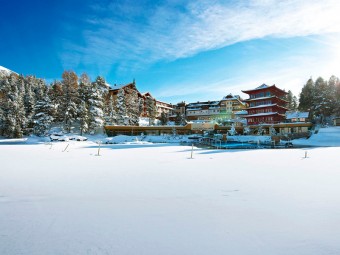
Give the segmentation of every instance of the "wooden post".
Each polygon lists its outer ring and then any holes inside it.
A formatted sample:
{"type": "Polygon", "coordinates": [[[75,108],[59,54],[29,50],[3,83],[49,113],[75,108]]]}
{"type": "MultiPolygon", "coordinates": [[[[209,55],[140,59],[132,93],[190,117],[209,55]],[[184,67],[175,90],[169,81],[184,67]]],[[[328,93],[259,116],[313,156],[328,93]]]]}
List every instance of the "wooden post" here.
{"type": "Polygon", "coordinates": [[[191,157],[192,160],[193,158],[193,144],[192,144],[191,157]]]}
{"type": "Polygon", "coordinates": [[[68,143],[64,150],[61,152],[65,152],[69,145],[69,143],[68,143]]]}
{"type": "Polygon", "coordinates": [[[100,142],[98,142],[99,147],[98,148],[98,152],[97,156],[100,156],[100,142]]]}

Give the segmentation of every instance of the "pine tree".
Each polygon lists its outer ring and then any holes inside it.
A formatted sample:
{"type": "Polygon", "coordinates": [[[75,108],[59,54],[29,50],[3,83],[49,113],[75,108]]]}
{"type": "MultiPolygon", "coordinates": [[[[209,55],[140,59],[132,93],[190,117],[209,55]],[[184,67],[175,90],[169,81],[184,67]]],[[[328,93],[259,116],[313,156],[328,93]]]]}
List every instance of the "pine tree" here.
{"type": "Polygon", "coordinates": [[[3,135],[10,138],[19,138],[23,136],[23,132],[26,124],[26,120],[23,101],[24,87],[23,77],[13,73],[11,73],[8,78],[4,91],[6,92],[4,101],[3,106],[3,113],[4,117],[2,127],[3,125],[3,135]]]}
{"type": "Polygon", "coordinates": [[[139,99],[139,115],[138,113],[139,117],[143,115],[144,113],[144,100],[141,96],[139,99]]]}
{"type": "Polygon", "coordinates": [[[127,88],[125,96],[126,98],[126,108],[127,114],[129,117],[129,125],[138,125],[139,121],[139,102],[138,95],[137,91],[133,89],[127,88]]]}
{"type": "Polygon", "coordinates": [[[59,81],[54,81],[50,87],[49,86],[48,94],[51,101],[52,107],[53,105],[53,110],[52,115],[55,123],[60,122],[62,122],[64,118],[64,114],[62,110],[62,103],[64,98],[64,94],[61,82],[59,81]]]}
{"type": "Polygon", "coordinates": [[[35,104],[36,102],[33,90],[31,84],[26,81],[25,86],[25,93],[23,99],[24,107],[25,111],[25,115],[27,119],[27,124],[25,125],[29,128],[32,128],[33,126],[33,119],[35,104]]]}
{"type": "Polygon", "coordinates": [[[52,114],[54,106],[53,105],[48,95],[46,94],[42,99],[38,100],[35,106],[33,119],[34,125],[33,130],[34,134],[38,136],[42,136],[46,135],[50,127],[53,120],[52,114]]]}
{"type": "Polygon", "coordinates": [[[79,80],[79,84],[78,91],[80,100],[80,104],[78,110],[78,117],[80,125],[80,129],[81,135],[89,131],[89,127],[90,117],[89,107],[90,103],[89,100],[91,96],[91,81],[89,77],[86,73],[84,73],[80,76],[79,80]]]}
{"type": "Polygon", "coordinates": [[[289,90],[287,96],[288,106],[288,110],[293,111],[297,110],[297,100],[295,96],[293,94],[291,90],[289,90]]]}
{"type": "Polygon", "coordinates": [[[105,104],[104,113],[105,124],[108,125],[116,125],[117,123],[117,112],[115,108],[115,104],[112,96],[111,94],[105,104]]]}
{"type": "Polygon", "coordinates": [[[339,78],[333,75],[334,76],[331,76],[328,82],[329,88],[329,93],[333,93],[333,101],[334,99],[333,106],[333,110],[332,114],[333,114],[336,116],[340,116],[340,82],[339,78]]]}
{"type": "Polygon", "coordinates": [[[84,101],[87,105],[90,97],[91,83],[91,81],[89,77],[86,73],[83,73],[79,79],[79,86],[78,90],[79,96],[83,102],[84,101]]]}
{"type": "Polygon", "coordinates": [[[311,111],[313,110],[314,94],[314,82],[311,77],[304,86],[300,94],[299,103],[299,110],[302,111],[311,111]]]}
{"type": "Polygon", "coordinates": [[[83,100],[82,100],[79,106],[78,112],[78,116],[80,125],[80,132],[82,136],[84,132],[85,133],[88,132],[89,128],[89,110],[87,105],[85,101],[83,100]]]}
{"type": "Polygon", "coordinates": [[[103,127],[104,123],[104,99],[106,96],[108,92],[108,88],[104,79],[100,77],[97,77],[96,81],[92,82],[90,91],[89,96],[89,131],[92,133],[96,132],[99,128],[103,127]]]}
{"type": "Polygon", "coordinates": [[[314,95],[314,100],[313,104],[314,108],[314,115],[318,116],[320,119],[321,123],[324,123],[325,118],[329,116],[330,116],[333,111],[334,107],[333,102],[334,104],[334,95],[335,91],[332,91],[332,87],[328,85],[326,81],[321,77],[319,77],[315,82],[315,87],[314,85],[315,90],[314,95]]]}
{"type": "Polygon", "coordinates": [[[117,124],[120,125],[126,125],[129,123],[126,123],[127,116],[126,101],[125,92],[122,88],[118,90],[117,97],[117,124]]]}
{"type": "Polygon", "coordinates": [[[161,125],[167,125],[167,124],[169,120],[168,115],[164,112],[162,112],[160,118],[161,125]]]}
{"type": "Polygon", "coordinates": [[[64,129],[68,132],[72,131],[71,130],[72,124],[76,121],[77,117],[78,109],[77,105],[81,102],[79,102],[78,85],[78,78],[75,72],[71,71],[65,71],[62,75],[63,80],[62,81],[62,92],[63,90],[62,100],[60,103],[60,107],[59,112],[63,113],[62,118],[64,125],[64,129]]]}
{"type": "Polygon", "coordinates": [[[146,106],[146,108],[147,114],[149,118],[149,125],[153,125],[154,122],[156,117],[157,111],[155,99],[150,96],[147,96],[145,100],[146,106]]]}

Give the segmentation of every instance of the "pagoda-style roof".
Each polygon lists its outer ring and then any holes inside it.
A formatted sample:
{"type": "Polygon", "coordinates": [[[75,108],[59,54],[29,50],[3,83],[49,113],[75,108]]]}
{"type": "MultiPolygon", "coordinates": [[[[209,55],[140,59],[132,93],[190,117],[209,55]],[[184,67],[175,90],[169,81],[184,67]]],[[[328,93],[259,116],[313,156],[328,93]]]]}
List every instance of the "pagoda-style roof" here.
{"type": "Polygon", "coordinates": [[[258,117],[267,116],[271,116],[275,115],[286,116],[283,114],[281,114],[277,112],[268,112],[266,113],[258,113],[245,116],[244,116],[245,118],[258,117]]]}
{"type": "Polygon", "coordinates": [[[286,103],[288,103],[288,101],[280,97],[273,95],[264,97],[252,98],[246,99],[243,101],[248,102],[257,101],[269,99],[273,98],[277,99],[286,103]]]}
{"type": "Polygon", "coordinates": [[[279,88],[274,84],[270,86],[265,84],[263,84],[254,89],[248,90],[242,90],[242,92],[247,94],[251,94],[255,92],[258,92],[268,90],[275,90],[279,93],[287,94],[288,93],[283,90],[279,88]]]}

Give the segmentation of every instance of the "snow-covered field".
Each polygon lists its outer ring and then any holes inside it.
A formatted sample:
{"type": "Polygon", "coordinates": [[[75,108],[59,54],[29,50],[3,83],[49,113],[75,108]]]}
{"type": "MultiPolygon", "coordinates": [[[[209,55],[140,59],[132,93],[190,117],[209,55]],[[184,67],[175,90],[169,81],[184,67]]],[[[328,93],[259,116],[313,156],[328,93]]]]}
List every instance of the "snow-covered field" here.
{"type": "Polygon", "coordinates": [[[324,255],[340,254],[340,148],[287,149],[279,150],[207,150],[195,148],[191,159],[191,147],[166,144],[145,144],[102,145],[99,157],[97,144],[90,142],[73,142],[66,148],[68,143],[57,142],[52,144],[0,145],[0,255],[28,254],[33,255],[120,254],[171,255],[175,254],[290,255],[324,255]]]}

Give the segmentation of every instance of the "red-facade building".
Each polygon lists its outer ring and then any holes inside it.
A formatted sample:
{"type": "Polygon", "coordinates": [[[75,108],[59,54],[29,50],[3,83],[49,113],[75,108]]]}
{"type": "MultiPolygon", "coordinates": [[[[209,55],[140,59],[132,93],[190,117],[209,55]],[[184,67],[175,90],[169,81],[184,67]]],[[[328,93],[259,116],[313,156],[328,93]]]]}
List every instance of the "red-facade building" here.
{"type": "Polygon", "coordinates": [[[245,93],[249,95],[249,99],[244,100],[248,105],[247,112],[248,110],[248,115],[245,116],[248,125],[255,125],[265,123],[273,124],[285,121],[285,114],[287,110],[286,106],[288,102],[283,98],[286,96],[287,92],[276,87],[275,84],[271,86],[265,85],[267,84],[263,84],[255,89],[249,90],[245,90],[241,92],[245,93]]]}

